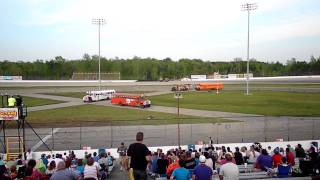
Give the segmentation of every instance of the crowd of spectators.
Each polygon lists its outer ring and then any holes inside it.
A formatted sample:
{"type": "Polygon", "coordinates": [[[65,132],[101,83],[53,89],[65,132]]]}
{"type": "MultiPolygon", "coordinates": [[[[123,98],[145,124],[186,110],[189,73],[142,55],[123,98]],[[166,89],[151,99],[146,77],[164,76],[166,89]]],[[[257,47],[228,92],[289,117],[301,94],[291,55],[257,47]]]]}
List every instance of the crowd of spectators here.
{"type": "Polygon", "coordinates": [[[40,159],[37,160],[30,158],[31,155],[29,151],[29,158],[27,155],[25,160],[22,159],[22,155],[19,155],[18,160],[5,164],[0,158],[0,179],[3,180],[66,180],[96,180],[100,179],[102,180],[107,179],[109,172],[109,167],[113,167],[113,162],[115,159],[108,153],[102,152],[98,156],[96,152],[92,154],[86,153],[84,157],[78,158],[72,150],[69,155],[65,155],[68,153],[60,154],[48,155],[42,154],[40,159]]]}
{"type": "MultiPolygon", "coordinates": [[[[137,142],[131,144],[128,148],[122,142],[118,149],[119,157],[119,161],[121,166],[120,170],[132,172],[132,177],[136,180],[154,178],[185,180],[193,179],[202,180],[210,180],[214,175],[222,179],[238,179],[242,172],[239,167],[243,166],[247,167],[252,166],[251,172],[264,171],[278,177],[288,177],[292,175],[314,175],[319,174],[320,162],[318,151],[319,150],[312,146],[307,151],[299,144],[294,148],[289,145],[285,148],[279,147],[270,147],[263,148],[258,142],[249,147],[236,147],[234,150],[228,147],[211,144],[206,147],[198,149],[193,148],[187,149],[176,148],[165,152],[159,148],[156,152],[151,152],[146,145],[143,144],[143,133],[139,132],[136,137],[137,142]],[[299,159],[299,171],[294,170],[296,159],[299,159]]],[[[83,179],[90,180],[107,179],[109,172],[109,167],[112,167],[115,159],[108,153],[102,152],[98,156],[96,152],[92,154],[85,153],[84,157],[77,157],[72,150],[68,155],[66,153],[62,154],[48,155],[43,154],[40,159],[27,158],[23,160],[21,155],[17,160],[10,164],[4,162],[0,158],[0,179],[7,180],[21,179],[22,180],[43,180],[47,179],[58,180],[64,179],[68,180],[83,179]]]]}
{"type": "MultiPolygon", "coordinates": [[[[270,147],[263,148],[259,143],[255,143],[248,148],[246,147],[236,147],[233,152],[230,147],[218,147],[213,145],[196,150],[197,149],[190,149],[186,150],[179,148],[170,150],[164,153],[161,148],[154,152],[145,153],[146,159],[150,159],[150,162],[144,168],[148,176],[158,178],[167,179],[188,180],[190,179],[207,180],[211,179],[215,175],[222,179],[238,179],[241,174],[247,172],[240,172],[239,166],[250,167],[250,172],[266,172],[266,175],[282,177],[315,175],[319,173],[320,162],[319,155],[314,146],[306,151],[303,148],[299,143],[295,149],[288,144],[286,148],[280,147],[270,147]],[[307,162],[310,171],[303,175],[304,163],[307,162]],[[295,167],[296,159],[300,162],[300,167],[295,167]],[[296,172],[294,168],[298,169],[296,172]]],[[[135,177],[135,180],[144,179],[146,178],[135,177]]],[[[127,155],[132,156],[132,154],[127,155]]]]}

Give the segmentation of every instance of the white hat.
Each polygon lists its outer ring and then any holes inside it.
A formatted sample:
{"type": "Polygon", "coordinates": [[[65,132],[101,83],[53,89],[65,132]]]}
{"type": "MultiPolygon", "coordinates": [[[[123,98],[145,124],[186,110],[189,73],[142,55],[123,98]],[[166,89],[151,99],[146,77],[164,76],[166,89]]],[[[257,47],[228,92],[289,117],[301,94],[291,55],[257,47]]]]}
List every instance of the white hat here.
{"type": "Polygon", "coordinates": [[[199,158],[200,163],[205,163],[206,161],[206,160],[205,156],[201,155],[199,158]]]}

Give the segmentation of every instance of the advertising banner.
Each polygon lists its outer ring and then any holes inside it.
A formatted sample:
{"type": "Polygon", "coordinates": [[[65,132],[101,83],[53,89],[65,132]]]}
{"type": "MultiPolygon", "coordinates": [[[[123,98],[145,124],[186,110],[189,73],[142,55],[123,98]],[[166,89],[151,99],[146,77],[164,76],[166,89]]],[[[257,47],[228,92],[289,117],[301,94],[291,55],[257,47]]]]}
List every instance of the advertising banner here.
{"type": "Polygon", "coordinates": [[[0,120],[10,121],[13,120],[17,120],[19,119],[18,108],[0,108],[0,120]]]}

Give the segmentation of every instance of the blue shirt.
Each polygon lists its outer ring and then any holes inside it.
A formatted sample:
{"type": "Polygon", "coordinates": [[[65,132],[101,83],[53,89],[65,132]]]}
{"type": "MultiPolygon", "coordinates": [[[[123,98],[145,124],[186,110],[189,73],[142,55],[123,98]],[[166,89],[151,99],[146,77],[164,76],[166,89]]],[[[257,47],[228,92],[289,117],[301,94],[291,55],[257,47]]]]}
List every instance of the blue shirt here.
{"type": "Polygon", "coordinates": [[[265,155],[261,154],[258,158],[257,161],[259,163],[260,167],[262,170],[266,170],[266,166],[268,168],[272,168],[273,160],[271,156],[267,155],[265,155]]]}
{"type": "Polygon", "coordinates": [[[197,166],[194,170],[194,175],[195,175],[197,180],[211,180],[211,176],[213,175],[212,169],[206,165],[205,164],[201,164],[197,166]]]}
{"type": "Polygon", "coordinates": [[[174,176],[176,180],[188,180],[190,179],[190,175],[189,170],[188,170],[185,168],[178,168],[174,170],[172,175],[174,176]]]}
{"type": "Polygon", "coordinates": [[[84,173],[84,166],[77,166],[77,170],[82,174],[84,173]]]}
{"type": "Polygon", "coordinates": [[[278,177],[289,177],[289,174],[291,170],[291,166],[289,165],[285,166],[283,165],[279,165],[278,168],[278,177]]]}
{"type": "Polygon", "coordinates": [[[155,173],[156,173],[158,169],[157,160],[160,158],[156,157],[152,160],[152,172],[155,173]]]}

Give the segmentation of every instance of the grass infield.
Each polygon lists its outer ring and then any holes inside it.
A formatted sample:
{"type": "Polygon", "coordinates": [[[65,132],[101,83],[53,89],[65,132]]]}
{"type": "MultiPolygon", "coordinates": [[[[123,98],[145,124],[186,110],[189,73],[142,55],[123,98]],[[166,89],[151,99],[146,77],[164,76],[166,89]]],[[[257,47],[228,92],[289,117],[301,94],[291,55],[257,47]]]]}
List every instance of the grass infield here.
{"type": "MultiPolygon", "coordinates": [[[[218,111],[243,113],[264,115],[281,116],[320,116],[320,93],[305,93],[283,92],[261,91],[253,91],[251,95],[245,95],[243,91],[221,91],[220,94],[216,94],[214,90],[211,92],[183,92],[183,99],[180,99],[180,107],[184,108],[195,109],[218,111]]],[[[177,106],[177,99],[174,99],[173,94],[165,94],[167,95],[162,95],[150,97],[152,104],[164,106],[177,106]]]]}
{"type": "MultiPolygon", "coordinates": [[[[64,108],[31,112],[28,114],[27,121],[33,124],[33,126],[50,127],[80,126],[80,123],[85,126],[106,125],[147,125],[170,124],[177,124],[179,120],[176,114],[164,113],[158,112],[144,111],[137,108],[128,109],[93,105],[87,104],[89,105],[83,105],[64,108]]],[[[219,118],[206,118],[191,116],[180,115],[180,123],[188,124],[203,123],[211,123],[232,122],[231,120],[227,120],[219,118]]]]}
{"type": "MultiPolygon", "coordinates": [[[[40,106],[44,105],[55,104],[62,103],[63,101],[54,100],[50,99],[34,98],[32,97],[22,96],[24,104],[25,105],[29,106],[27,107],[40,106]]],[[[0,96],[0,108],[2,105],[2,99],[0,96]]],[[[6,98],[3,98],[4,101],[6,101],[6,98]]],[[[8,103],[4,102],[4,106],[5,105],[8,103]]]]}

